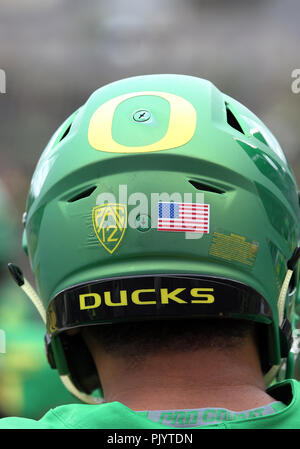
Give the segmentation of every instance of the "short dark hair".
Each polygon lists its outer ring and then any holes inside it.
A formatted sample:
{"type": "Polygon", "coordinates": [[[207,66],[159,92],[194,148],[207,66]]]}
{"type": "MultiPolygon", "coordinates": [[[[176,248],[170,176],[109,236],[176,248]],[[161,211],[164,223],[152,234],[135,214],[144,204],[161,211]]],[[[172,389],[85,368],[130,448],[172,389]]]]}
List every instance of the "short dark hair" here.
{"type": "Polygon", "coordinates": [[[246,320],[230,319],[209,319],[157,320],[151,321],[118,323],[101,325],[90,326],[86,328],[86,332],[97,342],[104,351],[117,356],[132,357],[141,357],[152,354],[170,351],[195,351],[201,348],[213,348],[225,350],[234,348],[246,337],[252,334],[254,330],[254,323],[246,320]]]}

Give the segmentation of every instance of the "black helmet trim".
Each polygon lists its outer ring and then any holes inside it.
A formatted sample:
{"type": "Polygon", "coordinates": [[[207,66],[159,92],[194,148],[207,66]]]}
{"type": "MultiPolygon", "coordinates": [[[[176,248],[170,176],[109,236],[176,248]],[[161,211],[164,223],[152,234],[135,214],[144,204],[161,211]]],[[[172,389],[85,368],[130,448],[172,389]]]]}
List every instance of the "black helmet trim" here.
{"type": "Polygon", "coordinates": [[[57,335],[63,330],[95,324],[145,320],[187,318],[207,318],[222,317],[247,319],[269,324],[274,320],[271,308],[262,295],[252,288],[236,281],[208,276],[162,274],[153,276],[136,276],[99,280],[76,285],[61,292],[50,302],[47,314],[47,331],[50,336],[57,335]]]}
{"type": "MultiPolygon", "coordinates": [[[[229,279],[185,274],[161,274],[153,276],[135,276],[105,279],[79,284],[60,292],[50,303],[47,313],[46,351],[50,365],[62,374],[71,376],[73,383],[79,390],[89,394],[96,388],[101,388],[94,363],[79,334],[76,341],[63,331],[74,328],[97,324],[165,319],[204,318],[229,318],[246,319],[261,323],[259,331],[263,333],[262,341],[266,343],[259,348],[262,369],[265,374],[272,365],[278,364],[278,356],[276,346],[272,345],[276,331],[271,307],[262,295],[247,285],[229,279]],[[82,373],[82,360],[85,368],[82,373]],[[77,356],[80,347],[80,357],[77,356]]],[[[290,323],[285,319],[285,325],[280,328],[281,357],[286,357],[292,343],[290,323]]]]}

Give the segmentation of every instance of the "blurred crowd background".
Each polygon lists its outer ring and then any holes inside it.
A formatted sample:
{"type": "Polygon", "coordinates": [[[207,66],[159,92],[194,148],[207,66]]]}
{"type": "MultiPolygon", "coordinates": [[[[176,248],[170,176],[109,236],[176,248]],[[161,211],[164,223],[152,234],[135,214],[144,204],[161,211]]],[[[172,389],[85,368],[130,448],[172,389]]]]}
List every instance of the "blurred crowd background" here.
{"type": "Polygon", "coordinates": [[[0,0],[0,68],[5,70],[7,79],[6,94],[0,94],[0,177],[7,185],[21,220],[31,176],[40,154],[57,126],[98,87],[123,77],[151,73],[184,73],[209,79],[219,88],[248,106],[269,126],[283,147],[300,185],[300,128],[299,124],[300,94],[293,93],[291,87],[293,70],[300,67],[300,29],[299,25],[300,5],[299,0],[253,0],[246,2],[235,0],[156,0],[142,1],[104,0],[0,0]]]}
{"type": "MultiPolygon", "coordinates": [[[[152,73],[182,73],[209,79],[221,90],[245,104],[269,126],[281,144],[300,184],[300,128],[299,124],[300,96],[292,91],[292,71],[300,66],[299,52],[300,48],[300,4],[298,0],[253,0],[246,2],[235,0],[84,0],[0,0],[0,68],[6,72],[6,93],[0,94],[0,178],[9,194],[8,201],[14,213],[16,227],[14,252],[9,255],[22,264],[25,274],[31,279],[30,270],[21,250],[21,221],[31,177],[39,157],[52,134],[65,118],[82,104],[97,87],[124,77],[152,73]]],[[[4,327],[4,315],[2,314],[0,329],[4,327]]],[[[5,215],[3,207],[0,214],[5,215]]]]}

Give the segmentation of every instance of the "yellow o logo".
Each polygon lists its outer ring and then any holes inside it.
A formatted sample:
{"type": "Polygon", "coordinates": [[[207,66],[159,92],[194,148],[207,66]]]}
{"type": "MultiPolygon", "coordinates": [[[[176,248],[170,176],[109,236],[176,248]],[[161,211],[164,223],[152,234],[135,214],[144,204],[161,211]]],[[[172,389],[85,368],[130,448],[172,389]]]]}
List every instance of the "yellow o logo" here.
{"type": "Polygon", "coordinates": [[[193,137],[196,127],[196,110],[190,102],[179,96],[170,93],[155,91],[148,91],[144,92],[137,92],[121,95],[106,102],[97,109],[92,116],[89,124],[88,133],[88,139],[91,146],[95,149],[100,151],[116,153],[132,153],[160,151],[178,147],[184,145],[193,137]],[[112,134],[112,125],[114,113],[118,105],[127,99],[138,96],[145,96],[145,95],[162,97],[168,101],[170,105],[170,112],[169,125],[165,136],[155,143],[143,146],[128,146],[120,144],[113,139],[112,134]]]}

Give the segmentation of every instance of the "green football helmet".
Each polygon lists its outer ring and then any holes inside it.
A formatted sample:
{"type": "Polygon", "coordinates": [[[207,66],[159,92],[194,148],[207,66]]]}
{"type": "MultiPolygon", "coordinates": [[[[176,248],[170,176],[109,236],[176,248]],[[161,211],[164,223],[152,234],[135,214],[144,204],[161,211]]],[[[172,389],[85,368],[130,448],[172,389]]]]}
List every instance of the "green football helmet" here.
{"type": "Polygon", "coordinates": [[[260,330],[260,358],[267,385],[271,382],[280,366],[288,359],[292,343],[295,303],[299,288],[299,264],[300,222],[298,190],[292,171],[277,140],[259,118],[237,101],[221,92],[211,82],[192,76],[164,74],[132,77],[109,84],[95,91],[83,106],[71,115],[54,134],[41,156],[33,176],[27,203],[23,246],[29,257],[39,296],[46,311],[46,347],[50,365],[79,392],[88,395],[101,386],[93,361],[80,335],[71,336],[65,331],[85,326],[134,321],[183,318],[206,319],[210,318],[251,320],[257,322],[260,330]]]}

